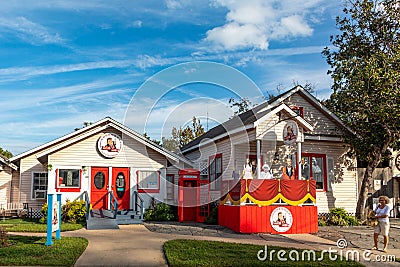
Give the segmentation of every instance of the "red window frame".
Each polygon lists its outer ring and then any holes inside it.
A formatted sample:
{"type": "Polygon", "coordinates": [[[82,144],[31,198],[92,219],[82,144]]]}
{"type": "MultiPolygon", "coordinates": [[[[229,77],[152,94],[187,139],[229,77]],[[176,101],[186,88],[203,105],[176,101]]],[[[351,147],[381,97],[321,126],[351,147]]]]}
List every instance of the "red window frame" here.
{"type": "MultiPolygon", "coordinates": [[[[56,183],[55,188],[56,186],[56,192],[79,192],[81,191],[82,173],[82,169],[73,169],[75,170],[79,170],[79,186],[77,187],[61,187],[59,184],[59,169],[57,169],[55,170],[56,176],[56,183]]],[[[65,170],[74,170],[70,168],[69,168],[65,168],[65,170]]],[[[62,170],[64,170],[63,168],[62,170]]]]}
{"type": "MultiPolygon", "coordinates": [[[[301,156],[304,157],[309,157],[311,160],[313,156],[314,157],[322,158],[322,162],[323,166],[322,165],[323,175],[323,188],[321,189],[316,189],[316,191],[323,192],[327,192],[328,187],[327,174],[327,158],[326,154],[310,153],[302,153],[301,156]]],[[[308,162],[310,169],[310,179],[315,180],[313,175],[311,165],[312,165],[311,162],[308,162]]],[[[296,162],[296,169],[297,171],[300,166],[299,167],[299,162],[296,162]]],[[[297,152],[296,154],[296,160],[297,158],[297,152]]]]}
{"type": "MultiPolygon", "coordinates": [[[[222,153],[220,153],[209,157],[209,160],[208,165],[209,171],[208,173],[209,175],[210,191],[220,191],[222,182],[219,179],[219,188],[217,188],[211,189],[211,183],[217,180],[220,177],[217,177],[216,161],[217,157],[221,159],[221,165],[220,176],[222,180],[222,173],[223,167],[222,160],[222,153]],[[215,177],[213,181],[212,181],[210,176],[211,172],[211,165],[213,162],[214,169],[214,173],[215,177]]],[[[217,183],[214,184],[217,185],[217,183]]]]}
{"type": "Polygon", "coordinates": [[[290,106],[291,109],[301,117],[304,118],[304,111],[303,107],[295,106],[290,106]]]}
{"type": "Polygon", "coordinates": [[[168,193],[166,189],[166,199],[168,200],[172,200],[174,199],[174,195],[175,191],[174,193],[175,176],[174,174],[166,174],[167,179],[166,180],[167,184],[169,182],[168,179],[168,177],[172,177],[171,181],[172,193],[172,198],[168,198],[168,193]]]}
{"type": "Polygon", "coordinates": [[[159,171],[153,171],[158,173],[158,188],[156,189],[152,189],[140,188],[139,177],[140,172],[143,171],[150,171],[152,170],[138,170],[137,172],[136,170],[137,184],[137,189],[138,193],[159,193],[160,191],[160,178],[161,172],[159,171]]]}

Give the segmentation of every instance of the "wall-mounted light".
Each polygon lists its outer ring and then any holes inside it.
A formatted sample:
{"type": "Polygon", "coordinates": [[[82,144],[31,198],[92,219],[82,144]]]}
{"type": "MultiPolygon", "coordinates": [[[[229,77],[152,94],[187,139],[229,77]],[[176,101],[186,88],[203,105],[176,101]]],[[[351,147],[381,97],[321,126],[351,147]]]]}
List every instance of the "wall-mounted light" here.
{"type": "Polygon", "coordinates": [[[82,170],[85,175],[87,174],[88,168],[87,166],[82,166],[82,170]]]}

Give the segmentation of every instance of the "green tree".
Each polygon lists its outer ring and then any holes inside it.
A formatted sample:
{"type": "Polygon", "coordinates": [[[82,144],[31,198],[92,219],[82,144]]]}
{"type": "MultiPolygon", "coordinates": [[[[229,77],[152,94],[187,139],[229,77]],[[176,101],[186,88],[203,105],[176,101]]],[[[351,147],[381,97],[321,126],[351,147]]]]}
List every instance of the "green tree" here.
{"type": "Polygon", "coordinates": [[[361,184],[356,211],[356,217],[365,219],[365,208],[369,190],[373,188],[372,173],[383,159],[388,148],[398,149],[400,136],[400,90],[399,86],[400,76],[400,9],[398,0],[385,0],[381,1],[367,0],[356,0],[348,3],[344,9],[344,16],[336,18],[336,23],[341,33],[330,38],[335,49],[325,48],[323,52],[331,68],[328,72],[333,79],[333,92],[330,98],[326,103],[344,122],[350,129],[352,133],[348,131],[344,136],[344,141],[350,145],[350,155],[355,156],[367,163],[366,171],[361,184]]]}
{"type": "Polygon", "coordinates": [[[235,115],[237,115],[247,111],[251,108],[252,104],[250,100],[249,99],[245,97],[238,100],[237,100],[233,97],[229,99],[228,103],[229,103],[231,108],[235,109],[234,114],[235,115]]]}
{"type": "Polygon", "coordinates": [[[0,154],[8,158],[9,158],[13,157],[13,155],[10,151],[6,150],[4,150],[4,149],[0,147],[0,154]]]}
{"type": "Polygon", "coordinates": [[[199,119],[198,119],[194,116],[192,119],[192,124],[188,125],[184,128],[183,129],[181,125],[179,128],[173,127],[171,133],[171,137],[169,138],[164,138],[163,136],[162,141],[163,147],[171,151],[174,151],[181,147],[182,147],[190,142],[196,138],[204,134],[204,128],[201,123],[199,119]]]}
{"type": "Polygon", "coordinates": [[[160,146],[161,146],[161,142],[160,141],[155,139],[151,139],[150,136],[147,135],[147,133],[144,133],[143,136],[148,140],[160,146]]]}
{"type": "Polygon", "coordinates": [[[85,122],[87,121],[83,122],[82,126],[83,124],[83,127],[79,128],[75,128],[74,131],[77,131],[81,129],[91,125],[92,124],[94,123],[92,122],[85,122]]]}

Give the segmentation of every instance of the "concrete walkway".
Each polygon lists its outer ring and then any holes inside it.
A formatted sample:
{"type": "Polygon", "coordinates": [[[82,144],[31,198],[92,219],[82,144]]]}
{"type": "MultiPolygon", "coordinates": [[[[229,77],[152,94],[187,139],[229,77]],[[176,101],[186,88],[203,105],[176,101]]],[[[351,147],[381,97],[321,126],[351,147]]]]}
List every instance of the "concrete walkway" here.
{"type": "MultiPolygon", "coordinates": [[[[82,229],[78,231],[63,233],[63,236],[74,236],[84,237],[89,240],[89,244],[86,250],[77,261],[75,266],[167,266],[163,251],[163,243],[169,240],[178,239],[191,239],[230,242],[273,246],[290,247],[304,249],[321,250],[338,249],[336,242],[314,235],[308,234],[286,235],[254,234],[238,234],[234,233],[228,229],[217,226],[206,227],[193,224],[188,224],[184,225],[176,223],[168,224],[162,223],[160,224],[130,225],[122,225],[119,230],[90,230],[82,229]]],[[[400,263],[377,263],[375,260],[377,255],[395,255],[400,259],[400,250],[396,249],[391,249],[386,253],[376,251],[372,251],[369,257],[373,261],[368,262],[361,259],[361,263],[367,266],[400,266],[400,263]]],[[[349,247],[343,250],[344,251],[357,249],[360,253],[361,257],[365,249],[349,247]]],[[[258,251],[254,251],[255,258],[258,251]]]]}
{"type": "MultiPolygon", "coordinates": [[[[83,237],[88,239],[89,243],[88,247],[77,261],[75,266],[168,266],[163,253],[163,245],[165,241],[176,239],[191,239],[242,243],[272,246],[290,247],[304,249],[321,250],[338,249],[335,238],[331,240],[314,235],[308,234],[286,235],[254,234],[237,234],[228,229],[218,226],[208,226],[200,224],[158,223],[146,223],[143,225],[121,225],[119,230],[90,230],[83,229],[71,232],[63,232],[61,236],[78,237],[83,237]]],[[[373,260],[379,255],[395,255],[400,259],[400,249],[389,249],[387,253],[376,251],[372,251],[369,257],[373,260]]],[[[361,259],[361,263],[367,266],[400,266],[400,263],[385,263],[373,261],[367,262],[361,259]]],[[[357,248],[350,246],[342,251],[357,249],[362,254],[366,248],[370,248],[370,237],[365,236],[369,241],[363,246],[357,248]]],[[[346,229],[352,233],[359,230],[352,230],[348,228],[346,229]]],[[[257,257],[257,251],[254,251],[254,256],[257,257]]],[[[366,229],[359,227],[364,231],[366,229]]]]}

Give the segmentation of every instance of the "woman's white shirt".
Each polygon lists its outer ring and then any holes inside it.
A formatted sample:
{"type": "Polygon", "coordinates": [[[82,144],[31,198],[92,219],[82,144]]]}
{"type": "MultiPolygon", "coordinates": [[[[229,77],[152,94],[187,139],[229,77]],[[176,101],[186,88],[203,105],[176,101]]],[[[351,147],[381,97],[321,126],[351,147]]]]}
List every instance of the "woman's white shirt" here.
{"type": "Polygon", "coordinates": [[[378,218],[378,221],[381,222],[389,222],[389,207],[387,204],[382,210],[379,205],[378,206],[375,211],[376,215],[380,216],[387,215],[387,217],[383,218],[378,218]]]}

